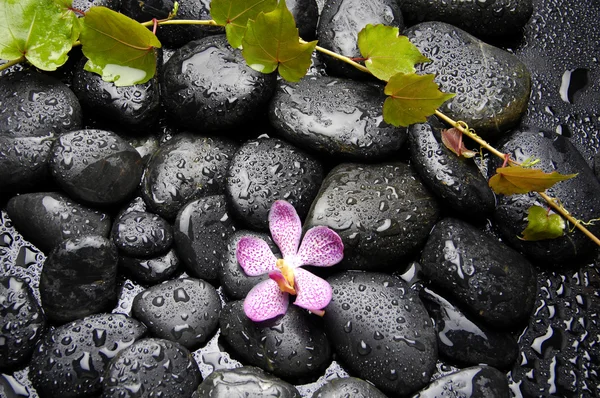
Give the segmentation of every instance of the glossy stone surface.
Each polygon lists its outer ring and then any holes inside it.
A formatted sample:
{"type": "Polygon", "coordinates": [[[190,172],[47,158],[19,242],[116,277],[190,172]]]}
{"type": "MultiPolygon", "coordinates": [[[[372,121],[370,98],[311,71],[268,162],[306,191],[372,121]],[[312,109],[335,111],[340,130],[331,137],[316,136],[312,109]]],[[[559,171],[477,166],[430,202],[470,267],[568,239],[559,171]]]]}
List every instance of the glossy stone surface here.
{"type": "Polygon", "coordinates": [[[415,394],[413,398],[439,398],[452,397],[487,398],[491,397],[498,398],[507,398],[511,397],[510,391],[507,378],[503,373],[492,367],[486,366],[477,366],[475,367],[467,368],[440,378],[431,383],[428,387],[415,394]]]}
{"type": "Polygon", "coordinates": [[[49,134],[44,136],[28,137],[11,137],[0,134],[0,191],[6,192],[37,188],[46,181],[50,180],[49,171],[47,166],[47,162],[50,155],[52,144],[53,134],[49,134]]]}
{"type": "Polygon", "coordinates": [[[143,257],[147,258],[157,256],[166,253],[170,248],[173,241],[173,233],[171,225],[164,219],[157,215],[147,212],[135,211],[131,211],[118,218],[113,224],[111,235],[112,240],[122,255],[133,257],[143,257]]]}

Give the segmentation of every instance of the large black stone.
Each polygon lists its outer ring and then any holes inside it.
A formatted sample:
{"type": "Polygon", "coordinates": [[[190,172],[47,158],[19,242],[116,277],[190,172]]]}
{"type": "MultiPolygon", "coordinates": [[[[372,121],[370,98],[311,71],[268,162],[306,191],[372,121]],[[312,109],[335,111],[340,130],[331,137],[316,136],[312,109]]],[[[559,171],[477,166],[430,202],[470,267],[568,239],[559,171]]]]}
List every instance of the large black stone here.
{"type": "Polygon", "coordinates": [[[492,367],[486,366],[474,366],[476,367],[467,368],[435,380],[426,388],[415,394],[414,398],[431,398],[454,397],[477,398],[507,398],[511,397],[510,391],[507,378],[503,373],[492,367]]]}

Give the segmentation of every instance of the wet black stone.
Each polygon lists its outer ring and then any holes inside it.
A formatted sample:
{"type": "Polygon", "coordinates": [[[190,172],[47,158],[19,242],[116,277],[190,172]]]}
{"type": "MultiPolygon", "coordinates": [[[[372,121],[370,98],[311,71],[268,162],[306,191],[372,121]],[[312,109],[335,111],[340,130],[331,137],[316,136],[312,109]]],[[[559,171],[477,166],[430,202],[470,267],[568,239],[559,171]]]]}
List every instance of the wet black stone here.
{"type": "Polygon", "coordinates": [[[231,235],[227,243],[227,247],[221,257],[221,266],[219,270],[219,279],[224,291],[229,298],[236,300],[244,299],[251,289],[260,282],[268,279],[268,274],[257,276],[247,276],[239,264],[236,257],[237,245],[240,239],[247,236],[254,237],[261,239],[268,243],[273,253],[280,259],[279,250],[267,233],[259,233],[246,230],[240,230],[231,235]]]}
{"type": "Polygon", "coordinates": [[[111,237],[120,253],[126,256],[148,258],[157,256],[166,253],[170,248],[173,241],[173,232],[171,226],[166,220],[159,216],[148,212],[131,211],[118,218],[113,225],[111,233],[111,237]]]}
{"type": "Polygon", "coordinates": [[[436,337],[429,315],[416,294],[400,279],[386,274],[362,272],[344,272],[327,279],[333,290],[332,302],[325,308],[324,321],[334,350],[353,375],[371,382],[382,391],[402,395],[413,392],[428,383],[434,370],[437,357],[436,337]]]}
{"type": "Polygon", "coordinates": [[[227,173],[226,188],[225,193],[231,213],[253,229],[268,230],[268,214],[273,203],[277,200],[285,200],[294,206],[301,220],[305,218],[311,204],[317,193],[323,177],[323,170],[320,162],[310,155],[279,139],[273,138],[261,138],[247,142],[240,147],[233,158],[227,173]]]}
{"type": "Polygon", "coordinates": [[[34,350],[36,343],[45,331],[46,323],[44,315],[31,290],[26,281],[20,278],[6,275],[0,277],[0,371],[5,372],[28,362],[34,350]]]}
{"type": "Polygon", "coordinates": [[[300,398],[301,396],[297,389],[292,385],[263,371],[262,369],[250,366],[225,370],[217,370],[210,374],[199,386],[192,398],[219,398],[242,397],[300,398]]]}
{"type": "Polygon", "coordinates": [[[271,123],[284,138],[300,147],[326,155],[333,155],[337,158],[364,160],[374,160],[384,158],[396,153],[407,139],[406,129],[392,126],[383,121],[382,109],[385,98],[383,86],[373,83],[359,82],[347,79],[317,76],[303,78],[298,84],[280,81],[270,105],[269,116],[271,123]]]}
{"type": "Polygon", "coordinates": [[[90,235],[65,240],[54,248],[45,261],[40,278],[40,291],[42,306],[46,315],[50,321],[62,323],[87,316],[106,309],[115,304],[117,296],[116,287],[116,277],[118,260],[117,249],[111,241],[101,236],[90,235]]]}
{"type": "Polygon", "coordinates": [[[499,369],[506,369],[511,367],[518,358],[518,346],[516,341],[510,333],[496,330],[488,327],[480,322],[475,322],[465,315],[455,306],[443,297],[426,287],[421,292],[421,297],[434,323],[437,335],[438,352],[451,362],[471,366],[481,364],[486,364],[499,369]]]}
{"type": "Polygon", "coordinates": [[[131,278],[140,283],[152,285],[165,280],[172,276],[178,271],[180,264],[180,260],[176,253],[175,249],[170,249],[166,254],[151,258],[140,258],[121,256],[119,258],[119,268],[127,273],[131,278]]]}
{"type": "Polygon", "coordinates": [[[0,192],[20,191],[18,190],[37,188],[46,181],[50,179],[47,162],[50,154],[53,141],[53,134],[49,134],[44,136],[30,137],[15,137],[3,136],[0,132],[0,192]]]}
{"type": "Polygon", "coordinates": [[[232,49],[229,45],[225,35],[215,35],[191,42],[177,50],[164,66],[161,84],[163,102],[174,122],[187,129],[201,132],[219,130],[236,127],[243,127],[265,108],[274,91],[277,74],[264,74],[251,69],[246,63],[240,51],[232,49]]]}
{"type": "Polygon", "coordinates": [[[57,135],[80,128],[82,119],[81,107],[75,95],[67,86],[56,79],[41,73],[24,71],[9,74],[0,78],[0,134],[11,137],[33,137],[53,133],[57,135]]]}
{"type": "Polygon", "coordinates": [[[319,16],[319,11],[317,3],[315,0],[286,0],[286,5],[294,17],[300,38],[301,38],[307,41],[315,39],[316,29],[319,16]]]}
{"type": "Polygon", "coordinates": [[[101,76],[83,69],[88,59],[84,57],[76,66],[73,79],[73,90],[84,109],[95,119],[103,123],[112,124],[123,130],[132,129],[138,131],[148,127],[157,120],[159,115],[160,99],[159,85],[157,77],[151,79],[146,83],[129,86],[116,87],[114,83],[104,81],[101,76]]]}
{"type": "Polygon", "coordinates": [[[436,224],[430,235],[421,257],[422,270],[435,289],[443,293],[457,305],[477,319],[484,321],[495,328],[503,330],[516,328],[530,316],[535,299],[535,273],[532,265],[520,254],[467,223],[458,219],[444,218],[436,224]]]}
{"type": "Polygon", "coordinates": [[[387,396],[370,383],[354,377],[347,377],[345,378],[337,378],[329,381],[313,393],[312,398],[385,398],[387,396]]]}
{"type": "Polygon", "coordinates": [[[104,372],[112,358],[119,352],[132,344],[146,333],[144,325],[134,319],[121,314],[108,314],[104,313],[90,316],[56,328],[48,332],[37,346],[30,364],[29,376],[37,391],[48,397],[90,397],[101,392],[104,372]]]}
{"type": "Polygon", "coordinates": [[[536,310],[530,319],[528,325],[519,338],[520,360],[510,373],[516,387],[515,394],[521,393],[524,397],[544,396],[593,398],[599,396],[597,387],[600,383],[600,346],[597,339],[600,334],[600,324],[598,320],[598,308],[600,308],[600,273],[597,260],[594,264],[581,266],[572,271],[555,272],[541,271],[537,277],[538,291],[535,306],[536,310]]]}
{"type": "Polygon", "coordinates": [[[17,230],[28,240],[47,254],[57,245],[66,239],[92,234],[107,237],[110,230],[110,219],[108,215],[73,202],[65,196],[55,192],[42,192],[18,195],[9,200],[6,209],[17,230]]]}
{"type": "Polygon", "coordinates": [[[162,339],[149,338],[139,340],[129,347],[118,353],[108,366],[103,383],[103,398],[117,398],[131,396],[131,388],[136,391],[136,396],[148,396],[176,398],[189,398],[198,386],[201,380],[201,375],[196,362],[190,352],[180,344],[162,339]]]}
{"type": "MultiPolygon", "coordinates": [[[[381,24],[397,27],[402,30],[404,26],[402,14],[400,7],[400,2],[392,0],[376,0],[367,2],[360,0],[331,0],[326,2],[320,16],[317,32],[320,46],[348,57],[361,57],[357,42],[357,34],[368,24],[376,25],[381,24]]],[[[347,64],[329,57],[326,61],[328,72],[333,75],[355,78],[364,78],[369,75],[347,64]]]]}
{"type": "Polygon", "coordinates": [[[187,272],[193,276],[212,281],[217,280],[220,267],[221,256],[226,250],[226,245],[230,235],[235,231],[235,225],[228,214],[224,195],[212,195],[190,202],[181,209],[176,219],[174,226],[175,245],[179,256],[186,267],[187,272]]]}
{"type": "Polygon", "coordinates": [[[342,239],[344,246],[344,259],[335,268],[372,270],[383,269],[391,271],[404,267],[403,261],[423,246],[431,229],[438,218],[439,207],[435,199],[423,185],[409,165],[402,163],[385,163],[374,165],[366,165],[345,163],[337,166],[326,177],[306,219],[305,229],[317,225],[324,225],[336,231],[342,239]]]}
{"type": "Polygon", "coordinates": [[[472,159],[459,157],[448,149],[441,140],[440,127],[437,122],[411,125],[409,131],[410,152],[413,166],[427,187],[440,198],[440,203],[448,206],[454,211],[470,219],[483,219],[491,215],[495,207],[495,197],[486,179],[479,170],[472,159]]]}
{"type": "Polygon", "coordinates": [[[200,279],[184,278],[186,279],[176,279],[151,287],[135,296],[132,308],[133,316],[143,322],[148,328],[151,335],[164,339],[174,341],[191,350],[195,349],[208,340],[217,329],[221,310],[221,301],[214,287],[200,279]]]}
{"type": "Polygon", "coordinates": [[[489,39],[504,39],[521,35],[524,27],[533,12],[532,0],[489,0],[448,2],[443,0],[400,0],[403,15],[409,24],[413,24],[426,21],[440,21],[452,24],[478,37],[489,39]]]}
{"type": "Polygon", "coordinates": [[[474,366],[476,367],[467,368],[440,378],[431,383],[428,387],[415,394],[414,398],[444,398],[448,397],[483,398],[507,398],[511,397],[510,391],[507,378],[503,373],[492,367],[486,366],[474,366]]]}
{"type": "Polygon", "coordinates": [[[54,142],[49,159],[49,165],[53,178],[72,198],[93,204],[111,204],[130,199],[140,183],[143,169],[143,163],[140,154],[122,138],[112,132],[101,130],[87,129],[70,132],[63,135],[54,142]]]}
{"type": "Polygon", "coordinates": [[[534,12],[529,22],[526,26],[521,44],[515,49],[515,54],[530,70],[532,78],[532,94],[527,111],[522,121],[522,128],[529,126],[548,131],[554,131],[567,137],[581,152],[589,163],[600,147],[600,121],[597,116],[600,112],[600,67],[597,54],[597,44],[600,40],[600,3],[588,1],[572,2],[568,0],[533,0],[534,12]]]}
{"type": "MultiPolygon", "coordinates": [[[[531,156],[541,161],[535,166],[549,173],[555,171],[564,174],[578,173],[578,177],[558,183],[547,190],[547,194],[560,200],[561,204],[576,218],[585,221],[597,218],[600,207],[600,183],[581,155],[566,137],[549,132],[545,133],[531,129],[532,130],[514,131],[498,149],[504,153],[511,153],[511,159],[521,162],[531,156]]],[[[568,233],[569,225],[564,236],[555,239],[536,241],[525,241],[518,238],[527,225],[528,208],[533,205],[546,206],[536,193],[522,195],[498,196],[498,205],[494,214],[496,225],[504,240],[513,247],[527,256],[534,262],[544,267],[560,264],[568,265],[590,256],[597,247],[591,240],[578,230],[568,233]]],[[[586,226],[595,235],[600,234],[600,224],[586,226]]],[[[492,174],[502,163],[494,160],[490,165],[489,170],[492,174]]]]}
{"type": "Polygon", "coordinates": [[[188,202],[205,196],[222,193],[225,185],[225,176],[230,161],[236,149],[236,145],[232,142],[218,138],[212,138],[185,133],[178,135],[163,145],[154,154],[148,163],[142,182],[142,197],[152,211],[167,219],[171,220],[175,218],[179,210],[188,202]]]}
{"type": "Polygon", "coordinates": [[[221,313],[220,323],[221,329],[221,340],[230,347],[230,354],[238,357],[246,364],[257,366],[277,376],[300,384],[305,381],[313,381],[331,363],[331,349],[323,328],[314,317],[291,303],[285,315],[261,322],[254,322],[245,315],[243,308],[243,301],[235,301],[226,304],[221,313]]]}
{"type": "Polygon", "coordinates": [[[435,81],[443,92],[458,94],[438,109],[455,120],[463,120],[482,137],[489,140],[500,136],[519,123],[527,108],[531,88],[530,75],[525,65],[513,55],[497,47],[489,45],[460,29],[442,22],[425,22],[407,29],[404,33],[410,40],[431,62],[417,67],[419,73],[436,74],[435,81]]]}

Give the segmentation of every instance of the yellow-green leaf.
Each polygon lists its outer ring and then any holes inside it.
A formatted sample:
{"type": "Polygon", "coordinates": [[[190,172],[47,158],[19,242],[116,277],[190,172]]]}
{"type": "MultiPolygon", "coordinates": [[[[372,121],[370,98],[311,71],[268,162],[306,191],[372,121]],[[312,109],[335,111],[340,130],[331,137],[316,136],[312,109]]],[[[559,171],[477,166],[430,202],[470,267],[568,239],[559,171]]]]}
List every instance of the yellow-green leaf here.
{"type": "Polygon", "coordinates": [[[549,214],[549,212],[540,206],[531,206],[528,211],[528,224],[525,230],[522,231],[522,240],[533,241],[548,239],[554,239],[563,236],[566,226],[564,219],[559,214],[549,214]]]}
{"type": "Polygon", "coordinates": [[[225,27],[227,38],[230,45],[234,48],[239,48],[242,44],[242,40],[245,34],[249,20],[254,20],[260,12],[269,12],[275,9],[277,5],[277,0],[212,0],[210,8],[210,13],[213,20],[218,24],[225,27]]]}
{"type": "Polygon", "coordinates": [[[81,36],[82,51],[89,61],[84,65],[86,70],[100,74],[105,81],[113,82],[118,86],[123,86],[144,83],[151,79],[154,75],[156,70],[156,53],[155,48],[161,48],[161,43],[151,31],[129,17],[104,7],[93,7],[85,14],[81,36]]]}
{"type": "Polygon", "coordinates": [[[358,46],[362,56],[365,58],[365,65],[373,75],[382,80],[387,81],[394,75],[398,73],[415,73],[415,64],[430,61],[429,59],[422,55],[418,48],[412,44],[406,36],[399,36],[399,28],[382,25],[374,25],[368,24],[358,33],[358,46]]]}
{"type": "Polygon", "coordinates": [[[523,194],[534,191],[537,192],[543,192],[558,182],[575,177],[578,174],[573,174],[563,175],[557,172],[546,173],[539,169],[527,168],[516,166],[508,166],[496,169],[496,174],[490,178],[489,185],[496,193],[506,195],[519,194],[523,194]]]}
{"type": "Polygon", "coordinates": [[[311,55],[315,48],[317,42],[301,43],[293,16],[287,8],[286,3],[282,0],[274,11],[266,13],[261,13],[257,16],[255,21],[249,21],[246,33],[242,42],[243,46],[242,54],[250,67],[260,72],[270,73],[279,68],[280,75],[286,80],[293,82],[299,81],[306,73],[311,62],[311,55]]]}
{"type": "Polygon", "coordinates": [[[452,98],[456,94],[450,93],[444,93],[439,90],[439,86],[434,81],[434,75],[418,75],[413,73],[407,74],[398,73],[391,77],[384,90],[385,94],[389,96],[384,103],[383,112],[384,120],[392,125],[406,127],[414,123],[425,122],[427,117],[431,115],[446,101],[452,98]]]}

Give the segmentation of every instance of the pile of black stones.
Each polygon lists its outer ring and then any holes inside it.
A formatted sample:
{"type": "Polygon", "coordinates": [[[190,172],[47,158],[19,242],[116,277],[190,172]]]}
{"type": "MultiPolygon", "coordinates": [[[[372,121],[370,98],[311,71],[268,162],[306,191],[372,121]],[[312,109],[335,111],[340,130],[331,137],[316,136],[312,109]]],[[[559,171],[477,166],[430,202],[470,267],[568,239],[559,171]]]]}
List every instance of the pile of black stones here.
{"type": "MultiPolygon", "coordinates": [[[[66,67],[50,74],[17,64],[0,75],[0,397],[399,397],[595,397],[600,395],[599,258],[596,246],[576,229],[554,240],[529,242],[519,239],[530,205],[544,205],[534,193],[507,197],[492,194],[486,180],[502,162],[486,156],[476,162],[457,158],[441,142],[442,123],[435,118],[406,128],[395,128],[382,120],[383,84],[346,66],[315,54],[308,76],[296,84],[253,71],[227,42],[221,28],[163,27],[157,32],[163,44],[156,78],[134,87],[117,87],[84,70],[81,54],[74,50],[66,67]],[[339,232],[345,247],[343,262],[328,269],[310,269],[330,282],[334,297],[321,318],[291,304],[285,315],[257,324],[244,316],[242,302],[249,290],[266,276],[247,277],[236,262],[235,247],[243,236],[257,236],[269,241],[267,215],[272,202],[281,199],[291,202],[307,228],[323,224],[339,232]]],[[[419,73],[433,73],[442,90],[458,94],[441,109],[456,120],[462,120],[514,159],[539,158],[542,170],[579,174],[549,190],[581,221],[600,217],[600,86],[598,2],[559,0],[484,0],[459,2],[440,0],[288,0],[303,38],[348,56],[359,56],[354,36],[366,23],[396,25],[432,62],[419,66],[419,73]]],[[[141,21],[165,17],[173,6],[171,0],[77,0],[78,9],[103,4],[141,21]]],[[[208,1],[180,0],[179,18],[208,19],[208,1]]],[[[591,224],[588,228],[598,236],[600,226],[591,224]]]]}

